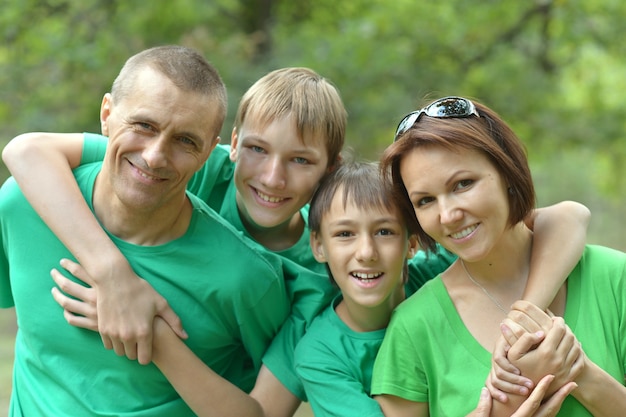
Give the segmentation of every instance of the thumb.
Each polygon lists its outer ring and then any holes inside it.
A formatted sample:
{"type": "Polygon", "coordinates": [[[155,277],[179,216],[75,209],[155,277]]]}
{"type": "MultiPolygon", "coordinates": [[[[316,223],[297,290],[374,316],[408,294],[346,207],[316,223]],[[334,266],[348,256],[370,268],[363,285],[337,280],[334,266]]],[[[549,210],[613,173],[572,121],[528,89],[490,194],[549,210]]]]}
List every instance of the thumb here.
{"type": "Polygon", "coordinates": [[[187,339],[188,335],[182,326],[182,322],[178,315],[174,311],[168,304],[157,314],[169,325],[179,338],[183,339],[187,339]]]}
{"type": "Polygon", "coordinates": [[[469,415],[476,417],[489,417],[491,409],[492,403],[492,399],[488,389],[484,386],[481,390],[480,398],[477,406],[473,413],[469,415]]]}

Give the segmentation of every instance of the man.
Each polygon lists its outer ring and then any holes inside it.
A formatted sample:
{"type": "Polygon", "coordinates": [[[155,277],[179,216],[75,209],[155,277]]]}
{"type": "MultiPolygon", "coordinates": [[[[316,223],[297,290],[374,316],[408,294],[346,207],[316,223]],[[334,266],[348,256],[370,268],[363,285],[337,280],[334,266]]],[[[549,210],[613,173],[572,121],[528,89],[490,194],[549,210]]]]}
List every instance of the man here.
{"type": "MultiPolygon", "coordinates": [[[[184,323],[190,349],[214,371],[242,389],[250,390],[261,365],[262,354],[289,312],[289,301],[286,295],[278,258],[264,254],[247,242],[201,201],[186,191],[187,182],[205,162],[218,141],[226,110],[226,91],[217,71],[196,52],[185,47],[167,46],[146,50],[129,59],[116,79],[110,94],[104,96],[100,114],[103,134],[110,137],[103,163],[90,164],[75,170],[75,176],[85,200],[117,246],[136,270],[165,298],[184,323]]],[[[194,415],[155,365],[142,366],[103,348],[98,333],[67,325],[50,293],[53,283],[47,276],[61,258],[71,258],[70,253],[35,213],[13,180],[9,179],[0,190],[0,221],[3,250],[0,254],[0,307],[15,306],[19,325],[15,351],[14,383],[9,416],[50,416],[102,415],[165,416],[194,415]]]]}

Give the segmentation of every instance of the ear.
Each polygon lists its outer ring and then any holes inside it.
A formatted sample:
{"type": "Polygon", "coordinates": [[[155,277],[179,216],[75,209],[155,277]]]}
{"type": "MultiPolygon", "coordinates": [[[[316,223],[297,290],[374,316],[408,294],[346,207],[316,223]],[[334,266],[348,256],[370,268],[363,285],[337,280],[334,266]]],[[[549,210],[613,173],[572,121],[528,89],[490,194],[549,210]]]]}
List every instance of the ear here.
{"type": "Polygon", "coordinates": [[[110,93],[106,93],[103,98],[101,105],[100,113],[101,131],[103,136],[109,136],[107,120],[111,114],[113,105],[112,97],[110,93]]]}
{"type": "Polygon", "coordinates": [[[221,141],[220,135],[214,138],[214,139],[210,145],[210,152],[212,152],[215,148],[221,141]]]}
{"type": "Polygon", "coordinates": [[[323,245],[319,236],[316,232],[310,232],[310,243],[311,249],[315,258],[319,263],[323,263],[327,262],[327,260],[324,251],[323,245]]]}
{"type": "Polygon", "coordinates": [[[238,136],[237,129],[238,128],[234,127],[231,134],[230,155],[230,159],[232,162],[236,162],[238,154],[237,150],[238,144],[238,136]]]}
{"type": "Polygon", "coordinates": [[[329,165],[326,171],[327,175],[328,174],[334,171],[342,164],[343,160],[343,156],[340,154],[339,154],[334,162],[335,163],[329,164],[329,165]]]}
{"type": "Polygon", "coordinates": [[[417,236],[413,234],[409,236],[408,243],[407,255],[407,259],[409,259],[413,258],[419,249],[419,246],[417,236]]]}

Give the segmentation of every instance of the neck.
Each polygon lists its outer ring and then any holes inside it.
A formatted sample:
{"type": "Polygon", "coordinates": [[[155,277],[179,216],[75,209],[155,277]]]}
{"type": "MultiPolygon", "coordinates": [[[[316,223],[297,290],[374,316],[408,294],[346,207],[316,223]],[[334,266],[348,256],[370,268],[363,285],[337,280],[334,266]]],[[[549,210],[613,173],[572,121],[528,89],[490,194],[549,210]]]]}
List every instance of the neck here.
{"type": "Polygon", "coordinates": [[[185,234],[188,228],[192,213],[192,207],[191,203],[185,194],[155,209],[144,209],[130,206],[116,198],[110,197],[115,195],[103,182],[99,181],[101,176],[99,175],[94,189],[93,200],[95,215],[104,228],[113,235],[125,241],[136,245],[147,246],[161,245],[178,238],[185,234]]]}
{"type": "Polygon", "coordinates": [[[388,325],[393,311],[405,298],[404,286],[400,285],[397,291],[392,294],[383,302],[375,306],[368,306],[360,304],[352,300],[344,298],[335,308],[337,314],[344,323],[353,330],[357,332],[365,332],[374,331],[386,328],[388,325]]]}
{"type": "Polygon", "coordinates": [[[493,249],[484,257],[480,260],[474,262],[466,260],[464,262],[470,274],[481,283],[492,282],[496,283],[503,280],[508,281],[527,278],[529,270],[532,245],[532,233],[523,223],[519,223],[506,231],[501,239],[495,244],[493,249]]]}
{"type": "Polygon", "coordinates": [[[280,251],[288,249],[295,245],[301,238],[305,228],[305,223],[299,211],[292,216],[288,221],[270,228],[263,227],[253,223],[245,216],[241,215],[242,211],[240,209],[240,217],[246,230],[254,240],[266,248],[272,251],[280,251]]]}

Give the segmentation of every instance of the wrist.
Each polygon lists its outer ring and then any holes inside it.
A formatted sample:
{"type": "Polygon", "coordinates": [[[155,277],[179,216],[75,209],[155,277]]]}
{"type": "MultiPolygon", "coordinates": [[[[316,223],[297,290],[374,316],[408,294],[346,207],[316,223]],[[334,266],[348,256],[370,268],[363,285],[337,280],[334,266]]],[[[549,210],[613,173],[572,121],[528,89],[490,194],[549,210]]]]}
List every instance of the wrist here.
{"type": "Polygon", "coordinates": [[[84,266],[84,267],[92,278],[96,286],[104,286],[113,284],[122,277],[134,273],[128,261],[116,247],[113,251],[100,253],[89,264],[84,266]]]}

